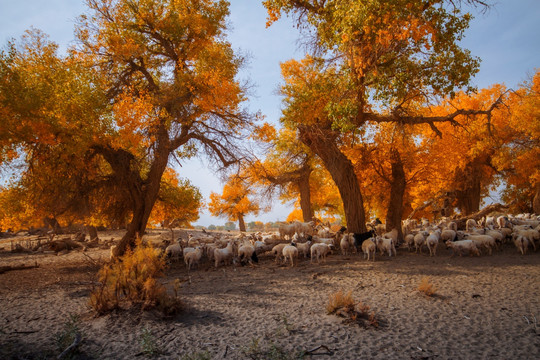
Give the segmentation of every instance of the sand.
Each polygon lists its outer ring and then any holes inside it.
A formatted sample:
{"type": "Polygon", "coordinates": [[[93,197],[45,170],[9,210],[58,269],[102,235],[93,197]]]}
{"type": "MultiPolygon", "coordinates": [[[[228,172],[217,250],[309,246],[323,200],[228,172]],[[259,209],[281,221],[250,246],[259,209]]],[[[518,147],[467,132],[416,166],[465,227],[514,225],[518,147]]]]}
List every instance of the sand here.
{"type": "MultiPolygon", "coordinates": [[[[0,359],[38,359],[55,358],[60,352],[56,340],[70,320],[78,325],[83,338],[74,359],[127,359],[152,357],[162,359],[291,359],[316,348],[315,355],[303,357],[318,359],[540,359],[540,324],[535,325],[535,319],[540,319],[540,252],[522,256],[509,244],[501,251],[479,257],[451,257],[451,252],[440,246],[436,258],[399,249],[397,257],[378,256],[375,262],[364,261],[361,255],[344,256],[333,253],[323,265],[311,264],[307,258],[293,268],[275,265],[271,255],[263,256],[256,266],[214,268],[208,263],[189,273],[183,263],[172,264],[163,281],[170,289],[176,278],[182,280],[181,293],[186,309],[176,317],[165,319],[155,312],[117,312],[97,318],[88,306],[88,298],[95,280],[96,266],[80,252],[74,251],[68,254],[14,254],[4,251],[0,252],[0,265],[40,264],[38,268],[12,271],[0,274],[0,359]],[[354,299],[368,305],[379,321],[378,327],[348,323],[342,318],[326,313],[329,295],[339,291],[351,291],[354,299]],[[426,275],[437,289],[434,296],[429,297],[418,291],[418,285],[426,275]]],[[[86,254],[95,260],[106,259],[109,251],[89,249],[86,254]]]]}

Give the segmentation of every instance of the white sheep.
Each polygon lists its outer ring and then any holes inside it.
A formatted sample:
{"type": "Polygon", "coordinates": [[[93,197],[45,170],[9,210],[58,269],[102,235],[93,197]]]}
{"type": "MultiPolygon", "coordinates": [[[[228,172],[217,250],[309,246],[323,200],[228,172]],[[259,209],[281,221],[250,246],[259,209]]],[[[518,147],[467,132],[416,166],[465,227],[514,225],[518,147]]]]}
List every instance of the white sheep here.
{"type": "Polygon", "coordinates": [[[540,233],[537,229],[532,229],[518,228],[514,233],[513,237],[514,239],[518,237],[518,236],[522,236],[528,240],[530,245],[532,246],[534,251],[536,251],[536,247],[535,242],[536,241],[540,240],[540,233]]]}
{"type": "Polygon", "coordinates": [[[414,239],[415,235],[411,233],[405,236],[404,241],[407,246],[408,251],[411,251],[414,246],[414,239]]]}
{"type": "Polygon", "coordinates": [[[304,223],[304,222],[297,221],[295,222],[296,232],[297,234],[305,236],[313,234],[315,226],[315,222],[313,221],[308,222],[304,223]]]}
{"type": "Polygon", "coordinates": [[[275,257],[275,262],[278,263],[279,263],[281,258],[283,254],[282,252],[284,247],[288,245],[289,244],[283,243],[275,245],[272,249],[272,253],[275,257]]]}
{"type": "Polygon", "coordinates": [[[333,238],[322,238],[316,235],[312,236],[312,242],[315,243],[325,243],[323,244],[335,246],[335,239],[333,238]]]}
{"type": "Polygon", "coordinates": [[[184,254],[184,260],[188,268],[188,271],[192,269],[192,267],[198,265],[202,257],[203,253],[203,248],[200,246],[193,251],[187,252],[189,253],[184,254]]]}
{"type": "Polygon", "coordinates": [[[487,249],[490,256],[491,254],[492,256],[492,250],[496,247],[496,243],[494,238],[488,235],[481,235],[471,234],[464,240],[472,240],[475,244],[478,249],[483,248],[487,249]]]}
{"type": "Polygon", "coordinates": [[[456,231],[452,229],[446,229],[441,232],[440,240],[444,243],[447,241],[455,241],[457,237],[457,231],[456,231]]]}
{"type": "Polygon", "coordinates": [[[440,230],[435,230],[430,233],[426,239],[426,244],[429,250],[430,254],[430,256],[432,256],[436,255],[436,249],[439,242],[440,234],[440,230]]]}
{"type": "Polygon", "coordinates": [[[317,243],[312,245],[310,250],[311,252],[311,258],[310,262],[312,263],[315,258],[319,264],[322,257],[324,263],[325,260],[326,262],[326,257],[331,251],[332,245],[328,245],[323,243],[317,243]]]}
{"type": "Polygon", "coordinates": [[[309,257],[310,253],[310,249],[312,245],[312,241],[308,241],[304,243],[297,243],[297,247],[299,254],[299,255],[303,255],[305,258],[309,257]]]}
{"type": "Polygon", "coordinates": [[[253,265],[253,261],[258,262],[258,260],[256,256],[255,247],[250,243],[245,243],[239,247],[238,250],[238,256],[241,262],[245,261],[252,265],[253,265]]]}
{"type": "Polygon", "coordinates": [[[281,238],[281,239],[285,239],[292,240],[292,236],[296,233],[296,226],[295,222],[290,224],[280,224],[279,227],[279,234],[281,238]]]}
{"type": "Polygon", "coordinates": [[[298,259],[298,250],[296,246],[295,246],[294,243],[287,245],[283,248],[282,253],[283,256],[285,261],[285,265],[287,263],[287,259],[290,259],[291,265],[292,266],[294,266],[294,259],[298,259]]]}
{"type": "Polygon", "coordinates": [[[428,236],[427,232],[423,231],[419,231],[414,237],[415,253],[418,253],[419,250],[421,254],[422,252],[422,247],[425,243],[426,237],[428,236]]]}
{"type": "Polygon", "coordinates": [[[355,252],[356,248],[354,244],[354,239],[353,234],[344,234],[340,242],[340,247],[343,255],[349,255],[349,251],[351,254],[355,252]]]}
{"type": "Polygon", "coordinates": [[[221,262],[223,262],[225,266],[226,265],[231,263],[234,257],[234,243],[233,241],[229,241],[226,248],[220,249],[216,249],[214,250],[214,254],[215,268],[217,268],[221,262]]]}
{"type": "Polygon", "coordinates": [[[514,243],[518,250],[519,251],[523,254],[521,255],[525,255],[528,249],[529,244],[529,240],[526,236],[520,235],[514,239],[514,243]]]}
{"type": "Polygon", "coordinates": [[[172,260],[170,261],[174,260],[179,261],[181,256],[183,255],[183,250],[179,242],[166,246],[168,247],[165,249],[165,253],[167,257],[168,258],[172,260]]]}
{"type": "Polygon", "coordinates": [[[394,256],[398,255],[395,248],[395,244],[393,239],[384,237],[377,236],[376,239],[376,245],[382,255],[385,251],[388,252],[389,257],[391,257],[393,252],[394,256]]]}
{"type": "Polygon", "coordinates": [[[373,261],[375,261],[376,246],[374,241],[373,242],[372,238],[365,240],[362,244],[362,250],[364,254],[364,259],[370,260],[370,255],[373,261]]]}
{"type": "Polygon", "coordinates": [[[447,248],[451,248],[453,251],[452,258],[457,252],[461,257],[463,252],[466,252],[470,254],[468,255],[475,255],[480,256],[480,253],[474,242],[471,240],[459,240],[454,242],[448,241],[446,243],[447,248]]]}

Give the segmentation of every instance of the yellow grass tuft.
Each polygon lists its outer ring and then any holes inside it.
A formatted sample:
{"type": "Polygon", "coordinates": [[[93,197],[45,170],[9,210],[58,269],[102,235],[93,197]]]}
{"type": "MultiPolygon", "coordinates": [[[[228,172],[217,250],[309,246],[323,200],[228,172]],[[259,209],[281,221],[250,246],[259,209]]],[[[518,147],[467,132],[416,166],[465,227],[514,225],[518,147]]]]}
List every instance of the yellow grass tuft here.
{"type": "Polygon", "coordinates": [[[356,303],[352,297],[352,293],[350,290],[346,295],[341,290],[329,296],[329,301],[326,308],[328,314],[335,314],[338,310],[343,309],[350,310],[354,310],[356,303]]]}
{"type": "Polygon", "coordinates": [[[425,294],[427,296],[432,296],[436,293],[437,289],[430,281],[430,279],[427,275],[426,277],[423,277],[417,289],[421,292],[425,294]]]}

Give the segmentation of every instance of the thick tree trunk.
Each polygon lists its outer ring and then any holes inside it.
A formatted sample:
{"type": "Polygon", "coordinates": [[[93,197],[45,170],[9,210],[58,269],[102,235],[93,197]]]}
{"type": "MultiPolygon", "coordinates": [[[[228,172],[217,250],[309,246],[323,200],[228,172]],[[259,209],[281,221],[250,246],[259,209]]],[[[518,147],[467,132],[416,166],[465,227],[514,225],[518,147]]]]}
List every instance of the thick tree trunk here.
{"type": "Polygon", "coordinates": [[[296,183],[298,187],[300,196],[300,205],[302,212],[304,222],[311,222],[314,218],[314,212],[311,203],[310,184],[309,179],[311,172],[311,168],[306,168],[308,169],[305,174],[298,179],[296,183]]]}
{"type": "Polygon", "coordinates": [[[392,174],[390,198],[387,211],[386,220],[386,230],[390,231],[394,228],[398,230],[398,240],[400,243],[403,239],[403,236],[401,224],[403,213],[403,201],[406,185],[406,179],[402,161],[398,151],[394,149],[392,152],[391,159],[392,174]]]}
{"type": "Polygon", "coordinates": [[[363,200],[358,180],[354,171],[354,167],[352,163],[340,150],[337,145],[335,136],[332,136],[329,130],[325,130],[304,126],[299,126],[300,136],[303,143],[307,145],[312,151],[320,157],[324,165],[331,175],[340,193],[344,208],[348,231],[357,233],[366,232],[365,219],[365,214],[363,206],[363,200]]]}
{"type": "Polygon", "coordinates": [[[239,226],[239,230],[242,232],[246,232],[246,227],[244,219],[242,215],[239,215],[238,218],[239,226]]]}
{"type": "Polygon", "coordinates": [[[460,189],[456,189],[457,206],[463,215],[470,215],[480,210],[481,193],[482,163],[486,161],[482,159],[475,159],[467,165],[463,171],[459,171],[456,173],[455,180],[457,184],[463,184],[460,189]]]}
{"type": "Polygon", "coordinates": [[[48,217],[48,216],[44,218],[44,222],[46,227],[51,227],[52,231],[53,229],[54,234],[61,234],[64,232],[63,231],[60,225],[57,220],[54,216],[48,217]]]}

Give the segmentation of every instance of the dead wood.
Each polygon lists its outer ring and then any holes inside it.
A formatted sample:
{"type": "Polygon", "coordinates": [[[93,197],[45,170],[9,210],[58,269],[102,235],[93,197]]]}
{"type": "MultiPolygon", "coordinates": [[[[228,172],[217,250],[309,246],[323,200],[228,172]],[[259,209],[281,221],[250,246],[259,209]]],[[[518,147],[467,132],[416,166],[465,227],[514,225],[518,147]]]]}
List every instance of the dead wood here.
{"type": "Polygon", "coordinates": [[[334,355],[334,352],[331,350],[325,345],[320,345],[315,348],[310,350],[305,351],[303,354],[306,355],[314,356],[317,355],[330,355],[330,356],[334,355]],[[316,352],[321,349],[327,350],[324,352],[316,352]]]}
{"type": "Polygon", "coordinates": [[[479,211],[475,213],[453,220],[457,225],[458,229],[465,229],[466,225],[466,221],[469,219],[473,219],[477,221],[488,215],[506,210],[513,204],[511,203],[507,205],[498,203],[490,205],[479,211]]]}
{"type": "Polygon", "coordinates": [[[36,261],[35,265],[27,265],[9,266],[0,266],[0,274],[2,274],[9,271],[18,270],[22,270],[29,269],[38,268],[39,266],[36,261]]]}

